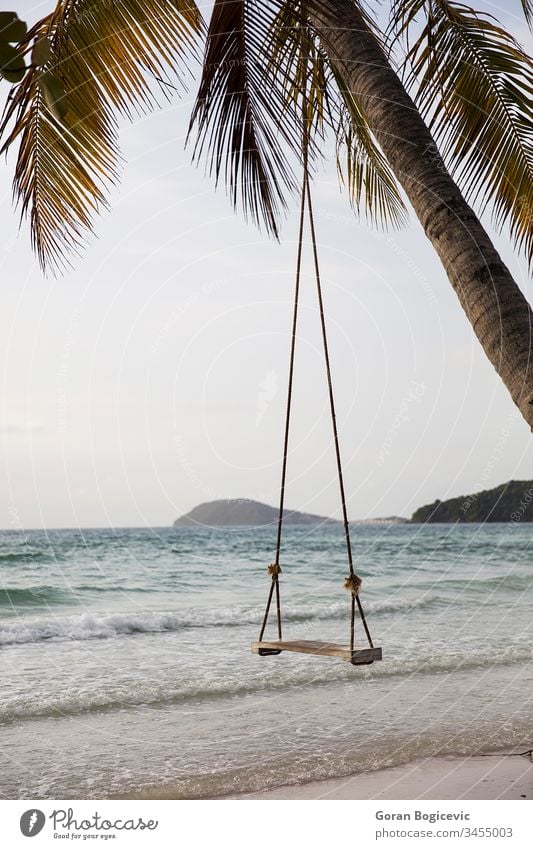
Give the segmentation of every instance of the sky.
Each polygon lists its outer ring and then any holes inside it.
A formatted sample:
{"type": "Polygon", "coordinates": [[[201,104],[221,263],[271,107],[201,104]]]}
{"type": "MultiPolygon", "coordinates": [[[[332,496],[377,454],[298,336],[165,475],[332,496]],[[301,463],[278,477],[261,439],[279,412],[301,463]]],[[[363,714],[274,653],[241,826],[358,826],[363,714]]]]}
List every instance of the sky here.
{"type": "MultiPolygon", "coordinates": [[[[278,245],[234,212],[222,186],[217,190],[183,147],[195,85],[187,95],[153,114],[122,126],[120,138],[124,160],[121,184],[111,192],[111,210],[100,217],[86,251],[62,277],[43,276],[32,252],[27,224],[21,226],[10,199],[14,156],[0,162],[1,291],[0,526],[6,528],[128,526],[165,526],[200,502],[221,498],[252,498],[274,505],[278,498],[296,249],[297,209],[290,210],[278,245]]],[[[495,486],[507,480],[533,478],[533,451],[530,432],[480,347],[439,262],[415,219],[404,230],[382,233],[356,219],[340,186],[328,151],[313,188],[341,448],[350,518],[409,515],[422,504],[495,486]]],[[[340,507],[310,251],[305,258],[286,499],[289,508],[340,517],[340,507]]],[[[532,299],[525,261],[514,255],[508,236],[494,234],[489,219],[485,223],[520,286],[532,299]]],[[[528,31],[517,18],[520,3],[483,4],[524,40],[528,31]]],[[[49,11],[48,3],[16,2],[18,14],[30,22],[49,11]]]]}

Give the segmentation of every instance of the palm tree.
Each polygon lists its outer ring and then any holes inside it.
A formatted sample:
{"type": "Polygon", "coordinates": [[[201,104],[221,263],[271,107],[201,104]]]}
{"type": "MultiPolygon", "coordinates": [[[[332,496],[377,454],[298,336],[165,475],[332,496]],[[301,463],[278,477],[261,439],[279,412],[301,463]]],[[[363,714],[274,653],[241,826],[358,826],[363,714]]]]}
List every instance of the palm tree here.
{"type": "MultiPolygon", "coordinates": [[[[24,213],[30,213],[33,243],[44,268],[62,264],[69,249],[78,250],[99,209],[106,204],[106,188],[118,178],[117,112],[128,115],[155,105],[158,95],[183,86],[199,59],[199,47],[205,42],[200,84],[188,134],[195,136],[194,159],[205,157],[216,181],[224,179],[234,205],[241,204],[245,214],[278,237],[281,214],[296,186],[295,172],[302,155],[302,115],[306,116],[309,162],[312,169],[328,134],[335,134],[339,172],[354,207],[378,223],[396,226],[404,221],[406,196],[434,247],[476,335],[528,424],[533,429],[532,311],[469,203],[482,211],[490,205],[496,227],[507,225],[516,247],[533,261],[531,125],[531,64],[522,47],[491,17],[453,0],[391,0],[387,32],[381,32],[362,0],[215,0],[207,29],[194,0],[58,0],[55,10],[32,27],[16,47],[20,60],[0,49],[4,77],[17,81],[8,99],[0,131],[4,138],[3,151],[19,142],[14,188],[24,213]],[[27,70],[19,69],[25,55],[32,55],[27,70]]],[[[529,24],[533,18],[533,0],[521,0],[529,24]]]]}

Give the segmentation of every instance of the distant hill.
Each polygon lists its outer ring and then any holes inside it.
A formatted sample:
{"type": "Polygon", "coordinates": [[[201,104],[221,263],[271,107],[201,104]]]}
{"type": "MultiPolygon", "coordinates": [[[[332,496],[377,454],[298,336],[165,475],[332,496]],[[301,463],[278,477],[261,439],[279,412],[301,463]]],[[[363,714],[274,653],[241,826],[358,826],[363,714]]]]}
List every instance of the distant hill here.
{"type": "MultiPolygon", "coordinates": [[[[278,519],[278,509],[265,504],[247,499],[224,499],[200,504],[174,522],[174,527],[185,526],[258,526],[274,524],[278,519]]],[[[284,513],[284,522],[297,525],[338,524],[335,520],[312,514],[298,512],[286,509],[284,513]]]]}
{"type": "Polygon", "coordinates": [[[490,490],[486,490],[470,495],[462,496],[444,501],[437,500],[416,510],[412,517],[411,522],[418,523],[493,522],[533,522],[533,481],[511,481],[490,490]]]}

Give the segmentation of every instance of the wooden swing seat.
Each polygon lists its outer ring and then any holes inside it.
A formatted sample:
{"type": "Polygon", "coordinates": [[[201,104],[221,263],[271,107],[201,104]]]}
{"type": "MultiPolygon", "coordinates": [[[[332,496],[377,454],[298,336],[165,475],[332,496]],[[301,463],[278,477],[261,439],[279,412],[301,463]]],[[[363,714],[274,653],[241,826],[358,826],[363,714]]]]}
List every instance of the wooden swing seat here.
{"type": "Polygon", "coordinates": [[[351,650],[349,646],[329,642],[310,640],[281,640],[267,641],[263,640],[252,643],[252,652],[261,656],[279,655],[283,651],[289,651],[324,656],[338,657],[349,662],[354,665],[367,665],[382,659],[382,649],[378,647],[351,650]]]}

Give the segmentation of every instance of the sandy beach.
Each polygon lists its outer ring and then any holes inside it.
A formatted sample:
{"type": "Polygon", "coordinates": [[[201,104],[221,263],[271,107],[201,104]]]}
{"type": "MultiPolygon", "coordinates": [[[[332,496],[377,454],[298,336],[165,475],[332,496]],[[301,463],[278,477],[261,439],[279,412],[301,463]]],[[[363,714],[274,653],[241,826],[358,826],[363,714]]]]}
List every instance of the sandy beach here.
{"type": "Polygon", "coordinates": [[[483,800],[502,799],[533,799],[533,765],[527,756],[522,757],[491,753],[466,758],[444,757],[435,757],[376,772],[314,782],[305,785],[281,787],[267,792],[250,794],[233,798],[302,800],[321,799],[339,800],[404,799],[479,799],[483,800]]]}

